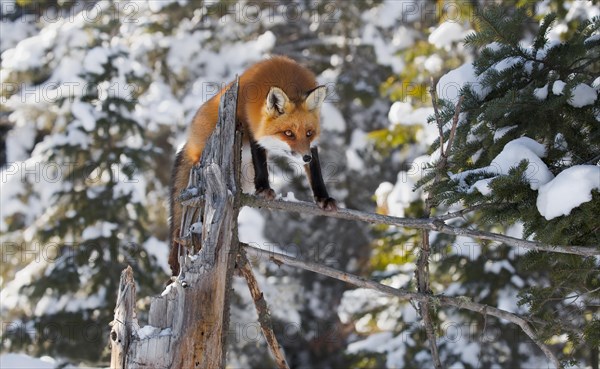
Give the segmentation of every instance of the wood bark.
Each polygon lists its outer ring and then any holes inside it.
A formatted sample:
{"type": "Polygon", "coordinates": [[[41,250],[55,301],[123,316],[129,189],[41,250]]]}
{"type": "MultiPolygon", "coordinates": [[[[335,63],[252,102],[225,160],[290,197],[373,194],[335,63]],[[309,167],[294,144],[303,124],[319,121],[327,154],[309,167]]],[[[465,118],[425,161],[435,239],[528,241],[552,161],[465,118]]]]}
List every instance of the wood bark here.
{"type": "MultiPolygon", "coordinates": [[[[500,234],[472,229],[447,225],[444,221],[449,217],[445,214],[439,218],[404,218],[378,214],[351,209],[341,208],[335,212],[329,212],[321,209],[313,203],[301,201],[293,202],[278,200],[267,200],[250,195],[242,194],[242,205],[314,215],[331,217],[341,219],[360,221],[375,224],[383,224],[406,228],[425,229],[451,235],[462,236],[502,243],[506,245],[527,250],[542,251],[577,255],[587,257],[600,256],[600,245],[585,246],[551,245],[538,242],[520,239],[500,234]]],[[[193,206],[197,201],[190,201],[188,205],[193,206]]]]}
{"type": "Polygon", "coordinates": [[[279,265],[283,264],[315,272],[353,285],[362,288],[366,288],[399,298],[405,301],[426,302],[435,306],[449,306],[468,310],[479,313],[485,316],[492,316],[506,320],[519,326],[533,341],[553,364],[557,369],[561,367],[559,361],[553,352],[541,341],[537,337],[528,319],[504,310],[471,301],[469,297],[455,296],[434,295],[396,288],[373,281],[314,262],[301,260],[287,255],[257,248],[246,244],[242,244],[243,248],[253,260],[263,259],[271,261],[279,265]]]}
{"type": "Polygon", "coordinates": [[[204,204],[202,217],[193,209],[195,216],[194,222],[202,222],[202,245],[193,245],[194,250],[200,250],[197,254],[187,257],[181,266],[184,272],[183,277],[173,282],[162,295],[152,300],[149,315],[149,325],[140,329],[135,318],[135,286],[130,267],[123,272],[111,335],[112,349],[111,368],[208,368],[223,368],[225,364],[226,340],[229,321],[229,296],[238,247],[237,234],[237,221],[239,202],[235,199],[238,192],[235,172],[239,167],[239,144],[234,145],[234,139],[241,137],[236,134],[236,106],[238,85],[236,82],[224,95],[221,101],[218,124],[207,144],[200,166],[195,169],[199,176],[200,194],[204,204]]]}

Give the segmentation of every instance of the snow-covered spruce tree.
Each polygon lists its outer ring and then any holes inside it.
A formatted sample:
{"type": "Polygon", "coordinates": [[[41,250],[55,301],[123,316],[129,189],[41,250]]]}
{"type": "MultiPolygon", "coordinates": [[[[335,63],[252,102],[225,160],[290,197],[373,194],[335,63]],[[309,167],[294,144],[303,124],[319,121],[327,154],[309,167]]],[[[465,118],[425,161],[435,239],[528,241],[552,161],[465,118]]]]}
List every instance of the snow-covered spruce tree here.
{"type": "MultiPolygon", "coordinates": [[[[524,10],[495,7],[487,7],[477,18],[478,31],[466,38],[467,45],[480,49],[480,53],[473,63],[464,65],[443,77],[437,87],[439,97],[444,98],[458,85],[462,85],[459,94],[465,97],[460,108],[461,114],[447,165],[437,171],[433,170],[422,182],[437,204],[444,206],[460,204],[466,208],[482,206],[468,219],[476,226],[500,229],[515,224],[523,224],[522,237],[534,239],[550,245],[585,245],[598,247],[600,243],[600,224],[597,215],[600,211],[600,101],[598,97],[600,66],[600,18],[580,22],[577,29],[559,38],[552,26],[557,16],[546,15],[533,39],[525,40],[524,27],[533,23],[524,10]]],[[[527,277],[525,285],[520,282],[519,305],[531,314],[532,322],[541,338],[562,348],[562,358],[588,364],[597,362],[600,326],[598,303],[600,296],[600,275],[598,259],[548,252],[527,252],[510,273],[527,277]]],[[[439,101],[444,129],[444,141],[448,142],[457,99],[439,101]]],[[[506,251],[496,250],[497,255],[507,255],[506,251]]],[[[525,250],[512,250],[513,253],[525,254],[525,250]]],[[[434,146],[439,152],[439,140],[434,146]]]]}
{"type": "MultiPolygon", "coordinates": [[[[417,41],[403,52],[406,61],[412,58],[421,66],[411,64],[387,84],[392,99],[403,99],[392,105],[389,116],[391,128],[371,133],[382,153],[393,157],[392,168],[396,168],[397,177],[386,178],[375,194],[380,212],[400,216],[423,217],[426,192],[414,185],[427,172],[424,168],[440,154],[428,155],[429,145],[439,137],[435,123],[426,124],[428,114],[433,116],[433,109],[419,107],[431,105],[425,85],[430,76],[437,78],[449,68],[456,68],[461,58],[470,62],[479,50],[464,47],[462,37],[473,27],[471,15],[485,11],[489,3],[470,3],[473,9],[458,8],[466,17],[429,10],[426,14],[441,14],[438,25],[425,25],[425,29],[411,28],[410,33],[417,41]],[[443,62],[441,72],[438,61],[441,54],[443,62]]],[[[472,297],[475,301],[519,313],[528,314],[528,306],[518,306],[518,292],[537,284],[535,271],[519,267],[524,251],[489,242],[481,242],[468,238],[432,233],[431,278],[433,292],[472,297]]],[[[401,367],[433,367],[423,328],[415,311],[410,304],[375,296],[358,290],[345,293],[340,311],[344,321],[354,321],[359,335],[367,338],[350,345],[347,350],[365,365],[401,367]]],[[[492,318],[485,319],[479,314],[442,308],[437,310],[437,333],[441,359],[445,365],[461,365],[466,368],[481,367],[539,367],[546,364],[546,360],[537,347],[514,325],[492,318]]],[[[415,281],[411,278],[421,239],[421,232],[391,227],[378,227],[380,237],[373,245],[372,264],[375,270],[372,276],[398,287],[412,288],[415,281]]],[[[558,11],[557,29],[548,36],[555,40],[561,33],[572,34],[576,26],[596,12],[591,2],[558,1],[554,2],[522,4],[539,21],[551,8],[558,11]]],[[[522,237],[522,223],[482,221],[482,215],[475,211],[451,221],[454,226],[472,227],[522,237]]],[[[446,88],[439,92],[441,97],[456,97],[458,88],[466,82],[477,82],[461,73],[454,73],[445,79],[446,88]]],[[[460,202],[455,204],[437,203],[434,216],[461,209],[465,205],[460,202]]],[[[539,26],[537,21],[527,19],[522,38],[531,39],[539,26]]],[[[454,106],[448,108],[448,119],[454,112],[454,106]]],[[[418,18],[428,20],[430,15],[418,18]]]]}
{"type": "Polygon", "coordinates": [[[24,90],[53,91],[21,106],[17,103],[25,94],[14,95],[11,104],[20,115],[25,107],[32,115],[15,117],[24,120],[19,124],[35,131],[37,111],[47,108],[52,116],[27,160],[9,163],[5,190],[21,192],[11,200],[12,205],[3,215],[10,239],[17,241],[3,244],[3,252],[16,258],[28,254],[31,260],[3,290],[2,312],[5,323],[2,340],[4,350],[24,350],[33,355],[50,355],[77,361],[98,362],[106,352],[108,324],[111,320],[121,270],[128,264],[134,268],[142,295],[149,294],[148,286],[157,285],[156,275],[162,273],[142,245],[148,237],[145,194],[148,183],[144,174],[156,152],[144,140],[142,127],[133,119],[133,110],[145,76],[142,68],[130,57],[118,38],[109,38],[119,18],[112,18],[107,22],[80,22],[63,38],[61,29],[53,47],[56,52],[77,37],[80,43],[53,66],[50,61],[44,67],[57,67],[47,80],[37,85],[24,85],[24,90]],[[79,59],[78,66],[70,63],[79,59]]]}

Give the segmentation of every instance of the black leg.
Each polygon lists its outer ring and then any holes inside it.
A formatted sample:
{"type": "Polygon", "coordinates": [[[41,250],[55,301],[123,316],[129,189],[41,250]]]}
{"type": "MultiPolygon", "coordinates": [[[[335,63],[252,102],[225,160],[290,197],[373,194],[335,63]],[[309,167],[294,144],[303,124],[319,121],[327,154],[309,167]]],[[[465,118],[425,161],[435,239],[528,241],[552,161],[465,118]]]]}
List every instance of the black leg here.
{"type": "Polygon", "coordinates": [[[330,197],[324,183],[317,147],[311,148],[312,159],[309,164],[305,165],[305,169],[307,173],[316,203],[323,209],[329,211],[333,211],[337,210],[336,200],[330,197]]]}
{"type": "Polygon", "coordinates": [[[251,139],[250,141],[252,158],[255,175],[254,182],[255,183],[256,195],[264,197],[268,199],[275,199],[275,192],[270,188],[269,181],[269,175],[268,171],[266,150],[260,146],[257,142],[251,139]]]}

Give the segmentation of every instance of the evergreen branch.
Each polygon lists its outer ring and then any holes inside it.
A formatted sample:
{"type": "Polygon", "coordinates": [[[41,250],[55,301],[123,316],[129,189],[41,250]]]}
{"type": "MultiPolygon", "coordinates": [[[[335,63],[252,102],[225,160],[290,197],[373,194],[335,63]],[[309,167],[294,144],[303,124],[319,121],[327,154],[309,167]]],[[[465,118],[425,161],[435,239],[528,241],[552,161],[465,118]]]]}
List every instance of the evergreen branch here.
{"type": "Polygon", "coordinates": [[[542,342],[538,339],[529,322],[526,318],[510,312],[480,303],[472,302],[469,297],[457,296],[432,295],[420,292],[413,292],[403,289],[399,289],[376,282],[317,263],[313,262],[300,260],[290,256],[261,249],[240,242],[241,249],[247,250],[247,253],[256,258],[265,258],[278,264],[284,264],[321,274],[353,285],[357,287],[370,289],[405,300],[412,300],[421,303],[430,303],[443,306],[450,306],[479,313],[485,316],[492,316],[509,321],[517,325],[523,330],[542,351],[546,356],[554,365],[558,369],[562,367],[553,352],[542,342]]]}
{"type": "Polygon", "coordinates": [[[540,28],[536,37],[533,45],[536,52],[547,44],[547,33],[552,24],[556,19],[556,13],[551,13],[546,15],[542,21],[540,28]]]}
{"type": "Polygon", "coordinates": [[[520,239],[495,233],[447,225],[442,220],[435,218],[404,218],[378,214],[350,209],[341,208],[334,212],[326,211],[311,203],[301,201],[293,202],[278,200],[266,200],[252,195],[242,194],[241,205],[300,213],[318,216],[325,216],[340,219],[359,221],[375,224],[383,224],[400,227],[432,230],[451,235],[457,235],[498,242],[510,246],[517,247],[533,251],[541,251],[577,255],[587,257],[600,256],[600,246],[581,246],[551,245],[538,242],[520,239]]]}
{"type": "Polygon", "coordinates": [[[507,45],[516,46],[514,43],[505,36],[505,32],[500,31],[502,30],[497,29],[493,22],[489,19],[486,17],[489,15],[486,11],[478,16],[477,20],[484,23],[488,28],[490,30],[494,33],[495,37],[503,43],[507,45]]]}

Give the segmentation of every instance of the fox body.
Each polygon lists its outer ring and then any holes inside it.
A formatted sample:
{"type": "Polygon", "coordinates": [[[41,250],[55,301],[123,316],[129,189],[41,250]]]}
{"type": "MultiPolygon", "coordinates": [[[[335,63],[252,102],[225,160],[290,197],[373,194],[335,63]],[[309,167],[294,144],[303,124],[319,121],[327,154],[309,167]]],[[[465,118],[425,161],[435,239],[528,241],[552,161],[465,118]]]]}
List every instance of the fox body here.
{"type": "MultiPolygon", "coordinates": [[[[254,182],[257,195],[269,199],[275,199],[275,194],[268,183],[267,151],[287,158],[304,165],[316,202],[322,208],[329,211],[337,210],[336,202],[328,194],[323,181],[316,144],[320,131],[320,109],[326,94],[326,88],[317,84],[314,74],[288,57],[278,56],[256,63],[244,72],[240,77],[236,117],[243,127],[244,136],[249,139],[255,176],[254,182]]],[[[175,199],[187,186],[190,170],[195,163],[199,162],[207,140],[215,128],[218,118],[218,105],[226,87],[199,108],[189,128],[187,142],[177,155],[172,176],[171,199],[171,247],[169,262],[173,275],[179,274],[178,248],[179,225],[182,215],[182,207],[175,199]]]]}

